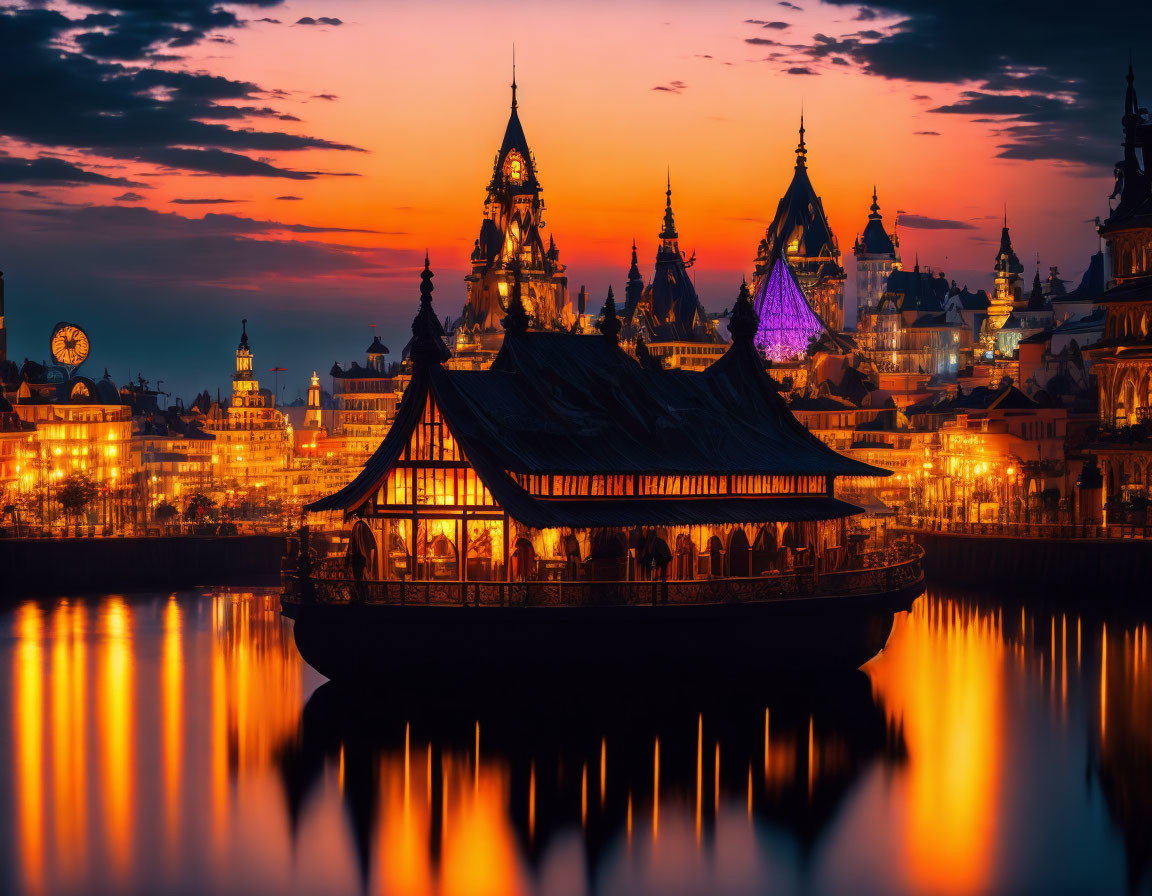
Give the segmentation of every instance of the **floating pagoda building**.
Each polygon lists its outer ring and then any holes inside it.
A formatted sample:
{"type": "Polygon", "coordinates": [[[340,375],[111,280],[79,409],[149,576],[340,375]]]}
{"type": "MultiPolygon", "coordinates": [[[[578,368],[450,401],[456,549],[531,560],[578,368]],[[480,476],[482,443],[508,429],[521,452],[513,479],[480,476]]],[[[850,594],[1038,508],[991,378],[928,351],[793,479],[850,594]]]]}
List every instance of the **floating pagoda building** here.
{"type": "Polygon", "coordinates": [[[837,478],[887,476],[887,471],[841,456],[809,432],[791,415],[753,342],[759,325],[745,284],[728,321],[733,343],[706,371],[660,368],[628,355],[619,344],[622,323],[609,295],[594,335],[530,330],[518,275],[513,281],[501,349],[488,370],[451,369],[443,328],[432,307],[432,273],[426,260],[408,354],[414,368],[392,429],[359,475],[343,489],[306,507],[308,511],[339,513],[352,524],[346,556],[315,560],[304,531],[286,561],[284,611],[296,619],[295,638],[305,659],[329,678],[387,682],[398,672],[433,675],[501,663],[578,669],[594,642],[600,665],[630,664],[643,655],[677,663],[688,650],[703,662],[739,661],[758,666],[856,668],[884,646],[896,610],[906,609],[923,588],[919,548],[861,554],[846,521],[861,509],[834,497],[837,478]]]}
{"type": "Polygon", "coordinates": [[[845,559],[845,520],[859,509],[833,497],[836,478],[884,476],[885,472],[838,455],[809,433],[787,409],[753,345],[759,324],[744,286],[730,322],[734,343],[704,373],[644,367],[617,345],[621,324],[611,300],[606,303],[596,336],[529,330],[516,280],[500,352],[489,370],[447,369],[449,351],[431,302],[433,273],[425,266],[411,344],[413,375],[390,432],[358,477],[342,490],[309,506],[309,511],[335,511],[362,521],[360,540],[372,578],[468,581],[642,577],[635,554],[638,540],[654,535],[663,547],[648,546],[675,578],[746,576],[797,562],[796,551],[823,568],[834,568],[845,559]]]}

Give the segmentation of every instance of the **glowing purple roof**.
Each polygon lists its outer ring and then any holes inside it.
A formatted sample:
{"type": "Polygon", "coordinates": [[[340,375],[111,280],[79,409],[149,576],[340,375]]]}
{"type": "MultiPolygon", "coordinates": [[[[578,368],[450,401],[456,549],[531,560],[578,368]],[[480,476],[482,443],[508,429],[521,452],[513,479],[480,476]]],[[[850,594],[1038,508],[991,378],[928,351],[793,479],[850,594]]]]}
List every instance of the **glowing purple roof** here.
{"type": "Polygon", "coordinates": [[[823,322],[810,306],[786,258],[781,254],[769,276],[762,279],[753,298],[753,305],[759,317],[759,326],[754,340],[757,347],[772,361],[791,360],[804,354],[811,340],[820,337],[825,329],[823,322]]]}

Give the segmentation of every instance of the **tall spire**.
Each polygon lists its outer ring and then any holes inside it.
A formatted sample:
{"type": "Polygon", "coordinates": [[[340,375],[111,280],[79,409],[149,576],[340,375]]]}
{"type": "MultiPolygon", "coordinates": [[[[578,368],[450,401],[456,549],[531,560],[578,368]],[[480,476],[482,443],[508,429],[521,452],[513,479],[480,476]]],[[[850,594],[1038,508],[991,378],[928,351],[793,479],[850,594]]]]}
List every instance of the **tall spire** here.
{"type": "Polygon", "coordinates": [[[242,320],[242,334],[239,345],[239,349],[248,349],[249,347],[248,338],[246,332],[246,318],[242,320]]]}
{"type": "Polygon", "coordinates": [[[881,217],[879,213],[879,207],[877,199],[877,190],[875,184],[874,185],[872,203],[870,207],[870,219],[880,219],[881,217]]]}
{"type": "Polygon", "coordinates": [[[663,222],[663,227],[659,237],[662,240],[676,240],[677,236],[671,202],[670,167],[667,174],[666,205],[663,222]]]}
{"type": "Polygon", "coordinates": [[[800,120],[799,135],[799,142],[795,152],[797,157],[796,168],[806,168],[806,147],[804,135],[805,135],[804,116],[802,108],[800,120]]]}
{"type": "Polygon", "coordinates": [[[511,107],[514,111],[517,107],[517,102],[516,93],[517,89],[516,76],[515,46],[513,43],[512,54],[512,85],[511,83],[512,97],[511,107]]]}
{"type": "Polygon", "coordinates": [[[614,345],[618,345],[618,338],[622,325],[618,317],[615,304],[612,286],[610,284],[608,292],[597,327],[604,336],[614,345]]]}

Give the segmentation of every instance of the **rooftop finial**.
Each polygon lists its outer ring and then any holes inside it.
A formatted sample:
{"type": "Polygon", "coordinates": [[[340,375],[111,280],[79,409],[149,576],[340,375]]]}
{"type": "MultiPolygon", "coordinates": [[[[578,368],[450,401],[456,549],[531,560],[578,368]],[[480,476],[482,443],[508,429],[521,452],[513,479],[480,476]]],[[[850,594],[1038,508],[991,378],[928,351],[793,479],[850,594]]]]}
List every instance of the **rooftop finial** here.
{"type": "Polygon", "coordinates": [[[872,203],[870,207],[871,217],[874,218],[879,218],[879,209],[876,186],[874,185],[872,199],[872,203]]]}
{"type": "Polygon", "coordinates": [[[420,306],[412,324],[412,339],[409,343],[406,352],[415,365],[439,364],[448,359],[451,354],[444,341],[443,327],[437,318],[432,305],[433,273],[430,269],[430,262],[426,251],[425,264],[420,276],[420,306]]]}
{"type": "Polygon", "coordinates": [[[609,285],[608,293],[601,314],[601,318],[596,325],[602,334],[614,345],[618,345],[618,338],[622,325],[617,314],[612,287],[609,285]]]}
{"type": "Polygon", "coordinates": [[[249,344],[246,332],[246,318],[242,320],[242,334],[240,342],[240,348],[247,349],[249,344]]]}
{"type": "Polygon", "coordinates": [[[796,151],[797,158],[796,165],[797,168],[806,168],[806,148],[804,136],[805,132],[803,106],[802,106],[799,131],[799,142],[796,151]]]}
{"type": "Polygon", "coordinates": [[[513,75],[511,87],[512,91],[512,100],[511,107],[514,111],[517,107],[516,89],[517,90],[516,75],[515,46],[513,43],[512,52],[512,71],[513,75]]]}
{"type": "Polygon", "coordinates": [[[673,240],[677,239],[677,235],[671,203],[670,166],[667,175],[666,202],[662,231],[659,236],[661,240],[673,240]]]}

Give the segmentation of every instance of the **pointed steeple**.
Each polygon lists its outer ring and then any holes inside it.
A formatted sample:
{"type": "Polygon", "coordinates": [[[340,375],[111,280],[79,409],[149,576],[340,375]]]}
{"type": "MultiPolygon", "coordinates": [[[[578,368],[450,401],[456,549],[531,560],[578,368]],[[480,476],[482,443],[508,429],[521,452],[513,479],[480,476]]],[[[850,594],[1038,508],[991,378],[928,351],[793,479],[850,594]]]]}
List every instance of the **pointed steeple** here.
{"type": "Polygon", "coordinates": [[[624,318],[630,320],[635,309],[643,294],[644,286],[643,278],[639,270],[635,238],[632,244],[630,268],[628,272],[625,290],[625,301],[624,318]]]}
{"type": "Polygon", "coordinates": [[[239,349],[249,350],[248,338],[246,332],[246,319],[242,319],[242,335],[239,344],[239,349]]]}
{"type": "Polygon", "coordinates": [[[659,235],[660,239],[666,241],[676,240],[678,236],[675,225],[674,216],[671,203],[670,167],[667,176],[666,203],[664,214],[662,231],[659,235]]]}
{"type": "Polygon", "coordinates": [[[877,199],[877,192],[875,183],[872,198],[872,203],[870,207],[870,211],[869,220],[880,220],[882,216],[879,213],[879,207],[877,199]]]}
{"type": "Polygon", "coordinates": [[[800,116],[799,139],[798,145],[795,151],[797,157],[796,164],[796,168],[806,168],[806,156],[805,131],[803,109],[800,116]]]}
{"type": "Polygon", "coordinates": [[[608,293],[602,310],[601,317],[597,324],[597,328],[613,345],[617,345],[619,335],[622,325],[617,315],[612,286],[609,286],[608,293]]]}
{"type": "Polygon", "coordinates": [[[996,257],[996,268],[1005,272],[1018,274],[1024,272],[1024,266],[1019,260],[1012,246],[1009,228],[1007,222],[1005,209],[1004,221],[999,251],[996,257]]]}
{"type": "Polygon", "coordinates": [[[414,365],[418,367],[442,364],[452,355],[445,343],[443,326],[437,317],[432,305],[433,277],[427,252],[420,278],[420,306],[412,324],[412,338],[409,343],[407,351],[414,365]]]}
{"type": "Polygon", "coordinates": [[[1039,258],[1037,256],[1037,265],[1031,292],[1027,306],[1027,311],[1041,311],[1045,309],[1046,305],[1046,300],[1040,275],[1039,258]]]}

